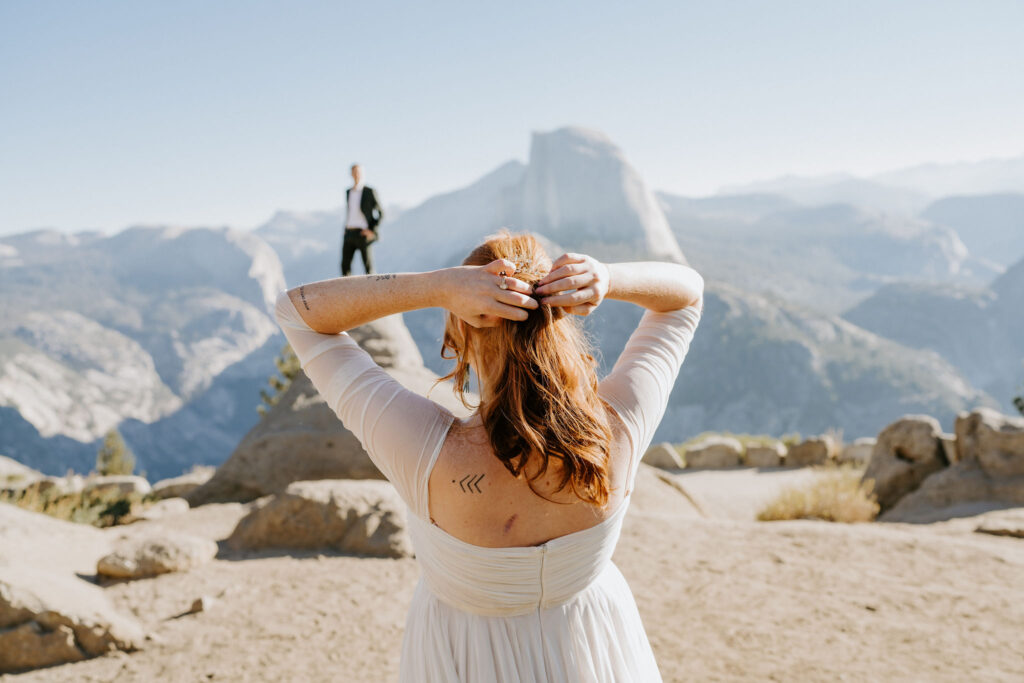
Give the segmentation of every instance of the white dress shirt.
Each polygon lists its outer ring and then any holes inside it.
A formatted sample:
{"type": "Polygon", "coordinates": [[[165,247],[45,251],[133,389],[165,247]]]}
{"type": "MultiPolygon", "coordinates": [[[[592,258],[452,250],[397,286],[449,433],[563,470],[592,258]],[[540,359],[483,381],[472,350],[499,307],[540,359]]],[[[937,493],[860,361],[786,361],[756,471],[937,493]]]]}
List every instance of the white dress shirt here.
{"type": "Polygon", "coordinates": [[[363,184],[352,187],[348,195],[348,202],[346,228],[360,228],[365,229],[369,228],[366,218],[361,210],[361,198],[363,190],[363,184]]]}

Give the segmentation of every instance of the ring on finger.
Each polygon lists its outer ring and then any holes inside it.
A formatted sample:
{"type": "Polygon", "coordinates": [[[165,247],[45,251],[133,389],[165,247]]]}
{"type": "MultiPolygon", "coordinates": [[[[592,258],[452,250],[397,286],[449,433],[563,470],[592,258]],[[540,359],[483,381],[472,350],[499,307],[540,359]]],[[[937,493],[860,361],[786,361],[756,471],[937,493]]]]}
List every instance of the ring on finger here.
{"type": "Polygon", "coordinates": [[[503,290],[507,290],[508,286],[506,280],[505,272],[503,270],[500,275],[500,279],[498,285],[499,289],[503,290]]]}

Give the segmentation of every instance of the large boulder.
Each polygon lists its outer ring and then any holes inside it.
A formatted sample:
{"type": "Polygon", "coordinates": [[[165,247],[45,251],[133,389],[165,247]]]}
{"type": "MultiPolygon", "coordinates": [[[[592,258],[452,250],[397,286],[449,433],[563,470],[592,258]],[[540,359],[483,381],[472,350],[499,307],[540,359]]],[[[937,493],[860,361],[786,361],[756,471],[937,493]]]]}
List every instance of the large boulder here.
{"type": "Polygon", "coordinates": [[[91,573],[98,555],[107,551],[108,541],[104,533],[92,527],[63,521],[0,503],[0,590],[0,674],[82,660],[117,649],[133,650],[142,643],[144,636],[140,625],[131,616],[120,613],[111,605],[102,589],[79,577],[91,573]]]}
{"type": "Polygon", "coordinates": [[[902,497],[918,488],[927,477],[947,466],[946,452],[943,446],[941,427],[935,418],[925,415],[908,415],[892,423],[883,429],[878,436],[867,468],[863,476],[864,481],[872,480],[880,509],[883,513],[893,507],[902,497]]]}
{"type": "Polygon", "coordinates": [[[736,438],[725,436],[712,435],[703,439],[686,449],[685,456],[686,466],[692,468],[712,468],[735,467],[741,465],[743,454],[743,446],[736,438]]]}
{"type": "Polygon", "coordinates": [[[254,550],[270,548],[314,550],[328,550],[377,557],[406,557],[412,555],[412,546],[406,530],[406,507],[393,487],[386,482],[350,480],[292,482],[283,493],[264,498],[254,503],[252,511],[240,521],[227,542],[229,547],[238,550],[254,550]]]}
{"type": "MultiPolygon", "coordinates": [[[[376,479],[383,478],[356,437],[344,426],[301,371],[280,400],[243,439],[226,462],[221,465],[209,481],[185,495],[192,506],[216,502],[247,502],[269,494],[281,492],[292,482],[327,479],[376,479]]],[[[423,366],[422,358],[400,316],[391,316],[352,330],[349,334],[393,377],[408,389],[429,397],[457,415],[467,415],[468,411],[454,396],[448,383],[435,386],[438,376],[423,366]]]]}
{"type": "Polygon", "coordinates": [[[218,549],[217,545],[213,540],[177,533],[162,533],[158,536],[127,540],[118,545],[113,552],[101,558],[97,564],[97,574],[111,578],[126,579],[147,578],[167,573],[186,571],[209,561],[216,556],[218,549]]]}
{"type": "Polygon", "coordinates": [[[675,448],[669,443],[665,442],[653,445],[647,450],[642,459],[643,463],[657,468],[666,469],[682,468],[683,464],[682,460],[675,448]]]}
{"type": "Polygon", "coordinates": [[[787,452],[785,444],[780,441],[776,441],[765,444],[748,445],[744,458],[745,464],[751,467],[775,467],[780,465],[787,452]]]}
{"type": "Polygon", "coordinates": [[[838,445],[833,437],[827,435],[809,437],[803,441],[790,447],[787,452],[785,459],[786,467],[802,467],[826,464],[836,458],[838,450],[838,445]]]}
{"type": "Polygon", "coordinates": [[[1014,418],[1005,416],[990,408],[980,408],[970,413],[959,415],[954,426],[959,459],[976,461],[985,473],[992,477],[1014,477],[1024,475],[1024,418],[1014,418]]]}
{"type": "Polygon", "coordinates": [[[982,502],[1013,506],[1024,506],[1024,419],[1005,416],[995,411],[983,408],[957,416],[955,427],[959,459],[950,466],[928,477],[917,489],[904,497],[880,519],[884,521],[921,521],[929,518],[936,511],[968,503],[982,502]]]}
{"type": "Polygon", "coordinates": [[[152,494],[158,499],[175,498],[182,498],[210,480],[214,474],[215,468],[207,466],[194,467],[191,471],[178,476],[159,481],[152,486],[152,494]]]}

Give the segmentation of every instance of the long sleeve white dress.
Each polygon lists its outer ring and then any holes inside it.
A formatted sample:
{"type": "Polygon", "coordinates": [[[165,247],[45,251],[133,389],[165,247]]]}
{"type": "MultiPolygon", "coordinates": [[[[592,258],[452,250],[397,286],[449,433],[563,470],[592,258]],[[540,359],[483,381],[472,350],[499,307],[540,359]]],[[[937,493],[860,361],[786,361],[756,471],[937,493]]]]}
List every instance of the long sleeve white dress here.
{"type": "MultiPolygon", "coordinates": [[[[490,548],[471,545],[452,536],[429,521],[428,478],[455,416],[428,399],[402,387],[346,334],[324,335],[309,329],[285,293],[277,299],[276,317],[310,380],[409,506],[408,529],[422,573],[408,614],[399,673],[401,682],[478,682],[517,683],[661,681],[631,590],[611,559],[630,498],[626,497],[611,516],[593,527],[529,547],[490,548]]],[[[646,312],[610,374],[599,384],[599,395],[613,407],[625,424],[632,446],[629,488],[631,492],[642,455],[651,441],[701,316],[698,306],[667,313],[646,312]]]]}

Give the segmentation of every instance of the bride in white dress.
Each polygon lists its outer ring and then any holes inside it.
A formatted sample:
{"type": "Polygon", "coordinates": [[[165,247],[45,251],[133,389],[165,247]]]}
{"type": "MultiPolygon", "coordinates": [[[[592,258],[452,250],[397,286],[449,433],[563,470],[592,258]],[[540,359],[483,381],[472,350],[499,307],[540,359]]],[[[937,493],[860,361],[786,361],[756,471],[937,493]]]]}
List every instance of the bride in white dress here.
{"type": "Polygon", "coordinates": [[[399,680],[423,682],[661,681],[630,587],[611,561],[641,457],[651,441],[700,318],[703,296],[702,277],[686,266],[662,262],[606,264],[581,254],[565,254],[552,263],[533,236],[502,233],[476,248],[461,266],[429,272],[339,278],[301,286],[280,295],[275,314],[309,378],[408,505],[410,534],[422,572],[407,619],[399,680]],[[456,358],[455,388],[466,387],[470,367],[478,377],[481,405],[471,418],[461,420],[428,399],[405,389],[381,369],[344,331],[384,316],[430,306],[448,310],[444,349],[456,358]],[[628,301],[647,309],[610,374],[600,382],[577,316],[592,312],[606,298],[628,301]]]}

